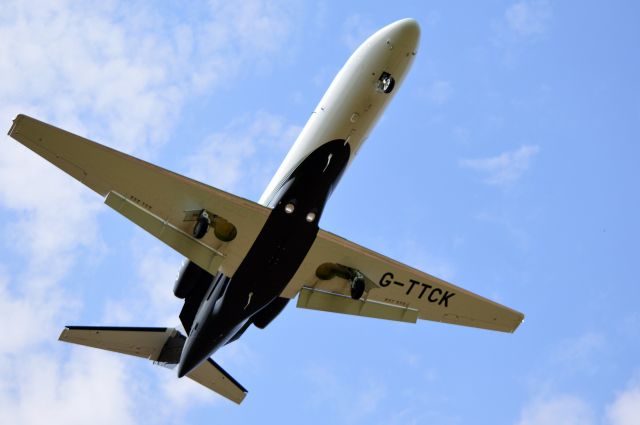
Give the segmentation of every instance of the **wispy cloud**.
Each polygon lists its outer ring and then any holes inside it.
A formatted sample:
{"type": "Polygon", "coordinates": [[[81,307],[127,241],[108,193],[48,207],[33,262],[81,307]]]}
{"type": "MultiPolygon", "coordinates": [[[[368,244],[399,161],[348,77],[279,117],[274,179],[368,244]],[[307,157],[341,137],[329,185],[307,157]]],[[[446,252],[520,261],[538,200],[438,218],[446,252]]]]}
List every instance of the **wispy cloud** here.
{"type": "Polygon", "coordinates": [[[635,378],[625,390],[617,394],[615,399],[607,408],[607,419],[611,425],[634,425],[638,423],[640,419],[640,381],[635,378]]]}
{"type": "Polygon", "coordinates": [[[636,425],[640,416],[640,382],[636,379],[632,379],[626,389],[617,393],[609,404],[600,406],[590,403],[583,397],[573,394],[559,394],[536,397],[522,409],[517,425],[590,425],[594,424],[613,425],[636,425]],[[597,419],[600,411],[605,411],[601,421],[597,419]]]}
{"type": "Polygon", "coordinates": [[[130,379],[121,360],[103,351],[74,351],[65,362],[58,354],[51,352],[45,354],[34,351],[22,353],[18,368],[12,356],[0,356],[0,409],[3,415],[3,422],[24,425],[47,423],[52,424],[133,424],[137,422],[132,395],[130,379]]]}
{"type": "Polygon", "coordinates": [[[508,6],[501,15],[494,20],[492,24],[493,33],[490,41],[502,55],[502,62],[509,67],[516,65],[526,49],[532,44],[548,38],[551,32],[553,12],[551,4],[548,0],[522,0],[508,6]]]}
{"type": "MultiPolygon", "coordinates": [[[[130,244],[130,259],[135,266],[134,273],[123,277],[121,283],[128,288],[127,293],[123,293],[120,297],[107,300],[101,322],[113,325],[148,324],[155,324],[162,326],[179,327],[180,323],[178,315],[183,303],[173,295],[172,289],[184,258],[176,252],[162,244],[139,228],[132,228],[134,234],[130,244]]],[[[124,224],[128,226],[133,226],[132,222],[124,224]]]]}
{"type": "Polygon", "coordinates": [[[286,122],[284,118],[264,111],[260,111],[234,120],[221,131],[209,135],[201,146],[186,159],[188,175],[207,183],[239,194],[246,189],[257,190],[261,189],[275,171],[278,163],[282,161],[286,150],[293,142],[300,131],[300,127],[286,122]]]}
{"type": "Polygon", "coordinates": [[[522,411],[517,425],[588,425],[595,424],[595,415],[591,408],[585,401],[578,397],[571,395],[559,395],[554,397],[536,400],[525,407],[522,411]]]}
{"type": "Polygon", "coordinates": [[[474,159],[462,159],[458,162],[460,166],[478,171],[486,175],[484,182],[491,185],[504,186],[510,186],[517,182],[529,168],[532,160],[539,152],[540,148],[535,145],[525,145],[514,151],[506,152],[494,157],[474,159]]]}
{"type": "Polygon", "coordinates": [[[525,36],[541,35],[546,33],[552,13],[550,4],[546,1],[521,1],[508,7],[505,12],[505,19],[509,28],[517,34],[525,36]]]}
{"type": "Polygon", "coordinates": [[[582,373],[588,372],[593,373],[597,372],[599,365],[596,359],[601,352],[606,349],[607,343],[605,336],[603,334],[594,332],[587,332],[577,337],[568,339],[562,342],[556,350],[552,354],[552,360],[559,364],[561,370],[568,371],[578,371],[582,373]]]}

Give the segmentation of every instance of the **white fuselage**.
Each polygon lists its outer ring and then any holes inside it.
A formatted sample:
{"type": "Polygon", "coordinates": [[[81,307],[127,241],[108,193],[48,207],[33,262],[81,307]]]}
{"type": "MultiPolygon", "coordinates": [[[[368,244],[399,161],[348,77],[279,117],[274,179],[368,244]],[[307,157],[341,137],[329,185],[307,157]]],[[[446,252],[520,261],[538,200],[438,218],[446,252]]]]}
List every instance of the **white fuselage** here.
{"type": "Polygon", "coordinates": [[[305,158],[327,141],[338,139],[346,139],[351,149],[349,164],[401,84],[416,55],[420,33],[419,26],[414,19],[404,19],[395,22],[381,29],[371,36],[355,51],[337,74],[261,197],[259,202],[264,205],[268,205],[279,187],[305,158]],[[391,74],[396,84],[390,92],[386,93],[378,87],[380,75],[384,72],[391,74]]]}

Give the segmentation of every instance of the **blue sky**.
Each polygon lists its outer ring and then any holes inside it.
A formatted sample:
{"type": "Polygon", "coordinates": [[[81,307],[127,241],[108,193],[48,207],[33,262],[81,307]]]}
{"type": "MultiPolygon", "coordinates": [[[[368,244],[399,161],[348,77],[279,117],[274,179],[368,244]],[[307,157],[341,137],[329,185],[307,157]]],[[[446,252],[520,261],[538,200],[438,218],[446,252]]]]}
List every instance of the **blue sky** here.
{"type": "Polygon", "coordinates": [[[640,293],[637,269],[639,261],[640,51],[637,3],[526,1],[474,2],[296,2],[292,1],[178,2],[158,7],[154,2],[4,2],[0,11],[0,115],[7,131],[15,114],[25,113],[256,201],[329,83],[357,45],[377,29],[399,18],[414,17],[423,28],[420,49],[408,78],[330,200],[321,227],[524,312],[526,322],[512,335],[426,322],[409,325],[288,308],[263,332],[254,328],[216,356],[220,363],[251,392],[240,407],[146,362],[59,343],[56,338],[65,324],[177,326],[180,303],[170,291],[182,258],[105,207],[100,198],[5,136],[0,140],[0,316],[4,333],[0,349],[0,410],[7,423],[188,423],[487,424],[583,424],[628,425],[640,423],[640,293]]]}

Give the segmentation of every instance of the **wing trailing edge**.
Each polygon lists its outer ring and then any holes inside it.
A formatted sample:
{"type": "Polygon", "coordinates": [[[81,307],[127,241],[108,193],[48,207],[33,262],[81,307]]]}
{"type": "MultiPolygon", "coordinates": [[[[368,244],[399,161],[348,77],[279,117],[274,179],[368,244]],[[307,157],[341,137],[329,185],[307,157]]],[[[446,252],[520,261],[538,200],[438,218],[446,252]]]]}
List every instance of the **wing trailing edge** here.
{"type": "Polygon", "coordinates": [[[391,305],[375,301],[361,300],[355,300],[348,296],[306,287],[303,287],[298,296],[297,307],[302,308],[367,317],[412,323],[416,323],[418,318],[418,310],[414,309],[391,305]]]}

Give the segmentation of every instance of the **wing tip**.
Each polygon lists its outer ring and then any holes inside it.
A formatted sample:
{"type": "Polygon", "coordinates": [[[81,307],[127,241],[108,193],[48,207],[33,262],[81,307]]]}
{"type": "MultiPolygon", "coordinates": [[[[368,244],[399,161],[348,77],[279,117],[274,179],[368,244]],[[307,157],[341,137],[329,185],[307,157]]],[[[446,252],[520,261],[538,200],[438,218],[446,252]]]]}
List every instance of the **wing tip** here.
{"type": "Polygon", "coordinates": [[[524,313],[516,312],[516,317],[513,322],[513,325],[509,328],[504,331],[513,334],[524,322],[525,317],[524,313]]]}
{"type": "Polygon", "coordinates": [[[11,137],[16,133],[16,129],[21,120],[26,116],[23,114],[19,114],[13,119],[12,124],[7,134],[11,137]]]}
{"type": "Polygon", "coordinates": [[[69,326],[65,326],[58,337],[58,341],[67,342],[68,342],[67,335],[69,330],[69,326]]]}

